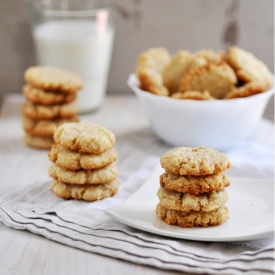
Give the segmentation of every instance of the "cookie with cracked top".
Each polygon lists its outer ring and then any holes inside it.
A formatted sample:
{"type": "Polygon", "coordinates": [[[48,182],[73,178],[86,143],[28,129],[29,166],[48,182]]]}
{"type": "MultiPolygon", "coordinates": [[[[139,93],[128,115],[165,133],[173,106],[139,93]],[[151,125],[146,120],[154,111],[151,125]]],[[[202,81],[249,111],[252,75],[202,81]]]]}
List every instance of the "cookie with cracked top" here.
{"type": "Polygon", "coordinates": [[[110,131],[104,127],[93,123],[80,122],[78,123],[66,123],[57,128],[54,134],[54,138],[56,143],[69,150],[76,151],[82,153],[99,154],[111,148],[115,143],[115,135],[110,131]]]}
{"type": "Polygon", "coordinates": [[[206,60],[204,58],[194,55],[191,53],[187,51],[179,51],[173,56],[172,56],[171,60],[168,65],[164,68],[162,72],[163,80],[164,85],[167,87],[171,94],[172,94],[178,91],[178,88],[184,75],[189,71],[195,68],[206,64],[206,60]]]}
{"type": "Polygon", "coordinates": [[[199,176],[212,174],[223,171],[230,168],[231,164],[229,159],[226,155],[211,148],[206,148],[202,147],[181,147],[170,151],[163,155],[160,159],[161,166],[168,172],[174,174],[199,176]]]}
{"type": "Polygon", "coordinates": [[[194,91],[198,91],[202,92],[206,90],[210,93],[211,96],[218,99],[222,99],[228,92],[232,90],[237,82],[237,78],[233,69],[227,64],[224,62],[222,63],[207,63],[206,65],[195,68],[187,73],[182,79],[181,83],[179,87],[179,92],[194,91]]]}
{"type": "Polygon", "coordinates": [[[74,93],[82,88],[82,81],[80,77],[76,74],[72,72],[65,70],[49,66],[34,66],[28,68],[25,72],[24,76],[27,83],[32,86],[45,90],[53,90],[65,93],[74,93]]]}

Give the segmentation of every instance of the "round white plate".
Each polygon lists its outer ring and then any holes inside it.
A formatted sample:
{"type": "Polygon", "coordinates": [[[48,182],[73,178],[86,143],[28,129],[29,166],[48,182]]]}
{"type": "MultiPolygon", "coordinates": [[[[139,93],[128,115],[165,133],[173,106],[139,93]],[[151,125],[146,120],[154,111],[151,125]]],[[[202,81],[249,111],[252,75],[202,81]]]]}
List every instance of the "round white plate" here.
{"type": "Polygon", "coordinates": [[[105,210],[105,214],[122,223],[148,232],[171,237],[184,239],[204,241],[243,241],[267,237],[274,234],[274,180],[259,180],[234,178],[230,178],[231,184],[227,189],[230,198],[226,204],[229,208],[229,219],[221,225],[208,227],[182,228],[175,226],[168,225],[157,217],[155,213],[155,208],[158,202],[157,193],[159,186],[159,177],[164,171],[160,166],[155,168],[152,174],[137,191],[121,204],[113,208],[105,210]]]}

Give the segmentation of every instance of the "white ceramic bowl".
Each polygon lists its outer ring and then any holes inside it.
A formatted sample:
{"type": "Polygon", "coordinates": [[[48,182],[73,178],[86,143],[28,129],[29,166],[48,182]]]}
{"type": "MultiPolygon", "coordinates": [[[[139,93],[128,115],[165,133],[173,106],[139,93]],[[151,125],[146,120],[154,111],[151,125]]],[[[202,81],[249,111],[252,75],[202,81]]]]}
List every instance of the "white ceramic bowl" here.
{"type": "Polygon", "coordinates": [[[184,146],[193,147],[201,146],[213,148],[217,150],[224,151],[237,145],[238,142],[250,136],[255,129],[262,116],[268,102],[274,91],[273,89],[263,93],[244,98],[239,98],[227,100],[179,100],[168,97],[154,95],[139,88],[139,82],[134,74],[130,74],[127,83],[139,99],[155,133],[163,140],[172,145],[178,147],[184,146]]]}

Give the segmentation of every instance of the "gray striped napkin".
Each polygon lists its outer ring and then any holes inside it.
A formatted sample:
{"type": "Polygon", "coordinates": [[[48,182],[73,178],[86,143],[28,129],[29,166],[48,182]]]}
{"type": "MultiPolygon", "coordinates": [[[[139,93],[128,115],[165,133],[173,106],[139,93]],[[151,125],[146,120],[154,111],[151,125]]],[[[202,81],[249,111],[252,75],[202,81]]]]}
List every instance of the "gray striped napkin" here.
{"type": "Polygon", "coordinates": [[[274,274],[274,237],[265,239],[243,242],[201,242],[177,239],[160,236],[138,230],[119,223],[104,214],[103,210],[119,204],[136,191],[150,174],[159,159],[155,157],[148,157],[142,164],[138,170],[134,173],[123,171],[120,176],[121,184],[119,192],[116,196],[97,202],[89,203],[81,201],[64,200],[57,197],[49,190],[49,182],[38,182],[28,187],[0,197],[0,219],[6,225],[18,229],[25,229],[55,241],[84,250],[140,264],[148,265],[163,269],[180,271],[192,274],[274,274]]]}

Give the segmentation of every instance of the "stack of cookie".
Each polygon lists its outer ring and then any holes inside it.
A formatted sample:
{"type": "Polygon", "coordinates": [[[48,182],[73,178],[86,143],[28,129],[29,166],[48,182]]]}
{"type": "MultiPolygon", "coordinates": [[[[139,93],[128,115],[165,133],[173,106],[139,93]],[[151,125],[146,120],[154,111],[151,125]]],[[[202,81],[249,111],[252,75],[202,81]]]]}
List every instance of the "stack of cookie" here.
{"type": "Polygon", "coordinates": [[[25,133],[23,140],[27,145],[38,148],[45,149],[49,149],[54,142],[53,135],[56,128],[61,124],[65,122],[78,121],[78,107],[73,102],[77,96],[77,92],[82,86],[81,79],[73,73],[52,67],[47,67],[38,66],[28,68],[25,73],[25,80],[27,84],[23,88],[23,92],[28,102],[24,103],[22,107],[23,121],[23,126],[25,133]]]}
{"type": "Polygon", "coordinates": [[[104,198],[112,196],[118,192],[119,183],[117,176],[118,171],[115,162],[117,156],[117,152],[113,147],[115,140],[114,134],[102,126],[95,124],[80,122],[78,123],[66,123],[59,126],[55,132],[54,137],[56,144],[53,145],[51,150],[48,155],[52,163],[49,169],[49,174],[53,179],[51,183],[51,188],[54,193],[61,198],[91,201],[100,200],[104,198]]]}
{"type": "Polygon", "coordinates": [[[161,166],[166,170],[160,177],[160,187],[158,191],[159,202],[156,208],[156,213],[160,219],[171,225],[176,225],[182,227],[207,226],[220,224],[228,219],[228,208],[224,205],[228,199],[228,194],[225,189],[230,183],[224,171],[230,167],[230,161],[226,155],[210,148],[197,147],[197,148],[182,147],[173,150],[162,156],[160,160],[161,166]]]}

